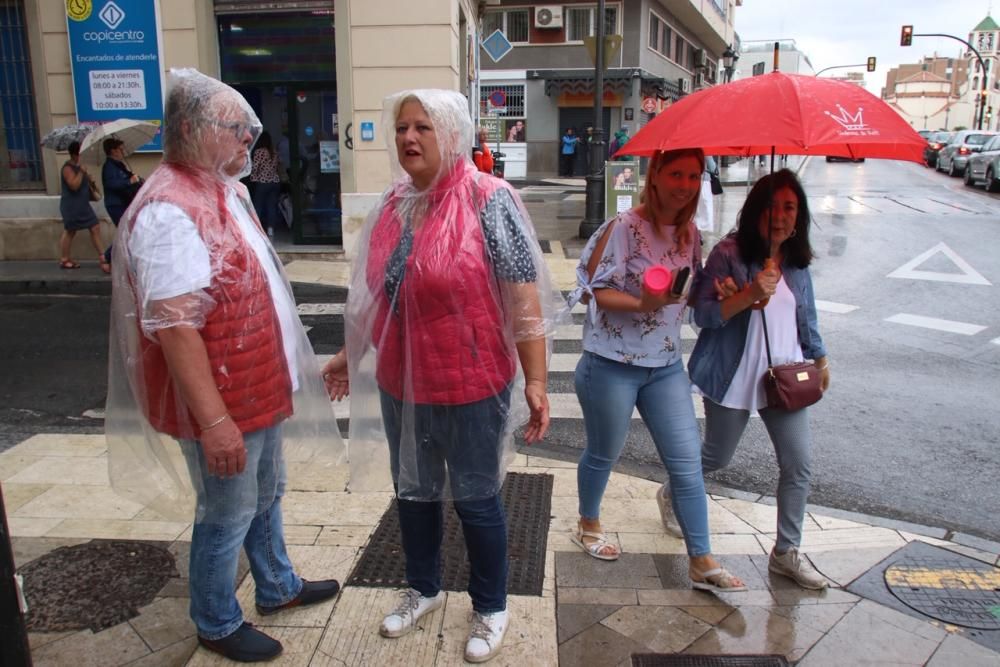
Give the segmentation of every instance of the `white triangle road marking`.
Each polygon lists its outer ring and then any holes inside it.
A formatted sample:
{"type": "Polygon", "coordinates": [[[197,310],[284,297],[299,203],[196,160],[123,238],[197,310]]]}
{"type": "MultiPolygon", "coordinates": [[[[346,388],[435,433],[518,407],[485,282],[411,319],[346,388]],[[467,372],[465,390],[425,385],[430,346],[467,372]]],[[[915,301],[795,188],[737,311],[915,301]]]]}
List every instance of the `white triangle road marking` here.
{"type": "Polygon", "coordinates": [[[887,275],[886,277],[958,283],[963,284],[992,285],[989,281],[945,244],[941,242],[922,254],[911,260],[887,275]],[[916,268],[939,252],[943,254],[951,260],[955,266],[961,270],[961,274],[921,270],[916,268]]]}

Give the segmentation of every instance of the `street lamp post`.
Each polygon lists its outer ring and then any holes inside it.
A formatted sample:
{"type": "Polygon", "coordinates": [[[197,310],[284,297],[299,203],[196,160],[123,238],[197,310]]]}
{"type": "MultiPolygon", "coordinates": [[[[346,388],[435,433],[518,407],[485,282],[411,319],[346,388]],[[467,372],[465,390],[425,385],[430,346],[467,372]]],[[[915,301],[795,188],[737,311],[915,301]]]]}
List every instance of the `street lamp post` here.
{"type": "Polygon", "coordinates": [[[739,55],[733,49],[730,43],[722,54],[724,73],[724,82],[726,83],[731,82],[735,67],[735,63],[739,60],[739,55]]]}
{"type": "Polygon", "coordinates": [[[595,30],[596,34],[594,88],[594,115],[592,143],[587,147],[590,151],[590,172],[586,178],[586,192],[585,219],[579,224],[578,233],[580,238],[589,238],[604,223],[604,164],[606,155],[604,138],[603,115],[604,30],[605,0],[598,0],[595,30]]]}

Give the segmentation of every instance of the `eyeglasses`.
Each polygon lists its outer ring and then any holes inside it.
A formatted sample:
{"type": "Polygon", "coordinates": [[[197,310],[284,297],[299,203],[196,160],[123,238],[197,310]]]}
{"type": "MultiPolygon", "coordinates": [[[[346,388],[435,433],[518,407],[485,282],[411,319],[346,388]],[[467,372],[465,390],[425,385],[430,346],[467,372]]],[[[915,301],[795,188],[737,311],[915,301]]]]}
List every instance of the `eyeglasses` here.
{"type": "Polygon", "coordinates": [[[248,132],[251,136],[252,142],[255,142],[262,129],[260,125],[243,122],[234,121],[230,122],[226,122],[211,120],[210,123],[214,126],[232,131],[235,137],[238,141],[242,141],[248,132]]]}

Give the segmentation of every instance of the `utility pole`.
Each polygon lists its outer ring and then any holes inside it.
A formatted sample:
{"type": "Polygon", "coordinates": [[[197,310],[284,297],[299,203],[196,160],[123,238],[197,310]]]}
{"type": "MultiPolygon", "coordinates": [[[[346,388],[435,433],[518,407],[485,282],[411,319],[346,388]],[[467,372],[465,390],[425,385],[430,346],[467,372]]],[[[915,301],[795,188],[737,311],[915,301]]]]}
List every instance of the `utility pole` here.
{"type": "Polygon", "coordinates": [[[30,667],[32,664],[25,624],[19,601],[10,534],[7,522],[3,500],[2,487],[0,487],[0,664],[11,667],[30,667]]]}
{"type": "Polygon", "coordinates": [[[580,223],[578,232],[579,238],[589,238],[600,226],[604,221],[604,166],[606,155],[603,121],[603,90],[605,46],[604,33],[605,11],[605,0],[598,0],[595,27],[596,33],[594,87],[594,117],[592,141],[589,147],[590,153],[590,172],[586,178],[586,194],[585,219],[580,223]]]}

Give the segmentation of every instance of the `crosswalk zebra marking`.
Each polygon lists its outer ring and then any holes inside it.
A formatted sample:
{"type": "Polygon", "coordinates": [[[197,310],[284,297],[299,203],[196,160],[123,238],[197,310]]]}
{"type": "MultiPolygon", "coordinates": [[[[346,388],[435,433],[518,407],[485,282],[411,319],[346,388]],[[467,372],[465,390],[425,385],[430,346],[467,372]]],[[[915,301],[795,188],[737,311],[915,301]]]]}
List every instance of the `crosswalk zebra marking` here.
{"type": "Polygon", "coordinates": [[[884,321],[900,324],[969,336],[977,334],[986,329],[986,326],[909,314],[902,313],[889,317],[884,321]]]}
{"type": "Polygon", "coordinates": [[[857,306],[822,300],[817,299],[815,302],[816,307],[818,311],[837,314],[844,314],[852,312],[860,308],[857,306]]]}

